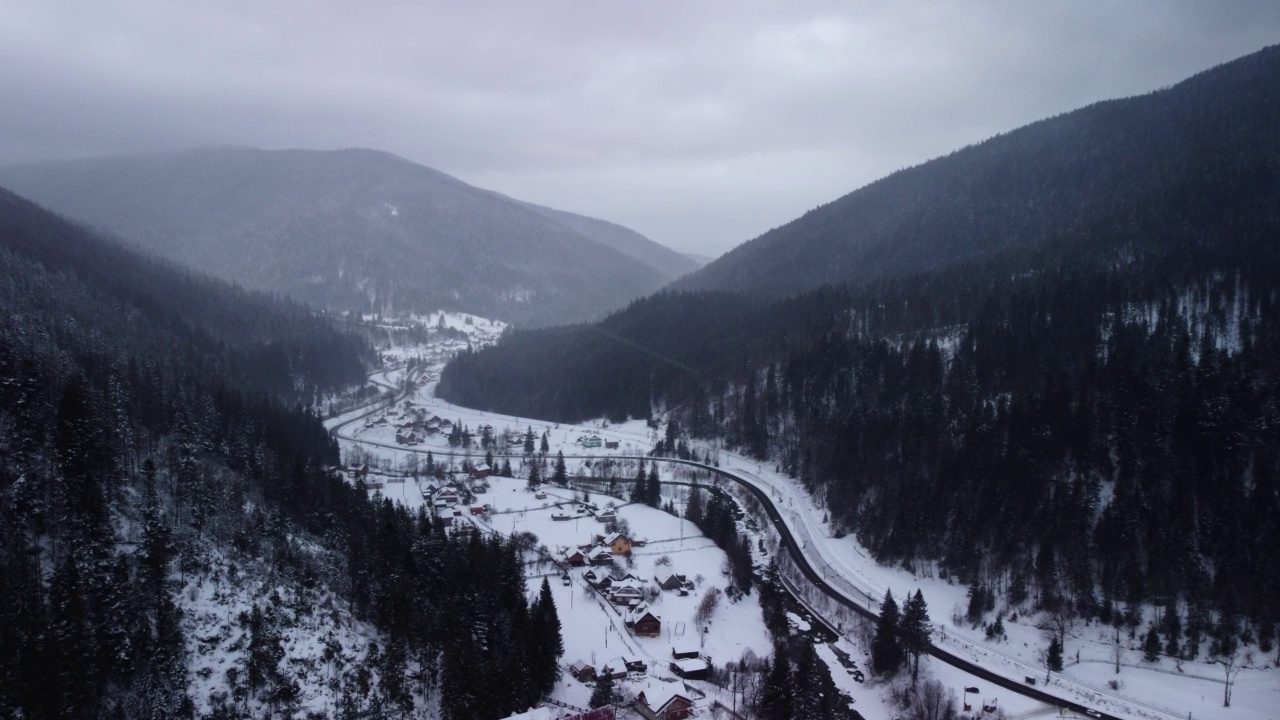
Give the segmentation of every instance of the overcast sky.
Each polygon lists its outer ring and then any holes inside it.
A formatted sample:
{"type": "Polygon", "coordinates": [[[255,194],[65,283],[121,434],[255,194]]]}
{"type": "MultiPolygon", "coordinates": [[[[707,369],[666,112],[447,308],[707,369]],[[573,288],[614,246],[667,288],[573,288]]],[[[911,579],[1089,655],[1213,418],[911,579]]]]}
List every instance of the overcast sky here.
{"type": "Polygon", "coordinates": [[[270,148],[366,147],[386,150],[514,197],[620,222],[678,250],[714,255],[884,175],[1040,118],[1103,99],[1151,91],[1280,40],[1280,2],[1065,0],[989,2],[797,2],[586,0],[325,2],[321,0],[78,2],[0,0],[0,164],[231,144],[270,148]]]}

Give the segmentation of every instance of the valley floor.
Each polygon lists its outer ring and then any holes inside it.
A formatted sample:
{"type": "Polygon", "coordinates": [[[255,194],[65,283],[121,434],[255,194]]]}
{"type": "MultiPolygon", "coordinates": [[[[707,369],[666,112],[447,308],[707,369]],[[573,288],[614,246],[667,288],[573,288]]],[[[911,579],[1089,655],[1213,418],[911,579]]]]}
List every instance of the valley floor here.
{"type": "MultiPolygon", "coordinates": [[[[997,673],[1020,681],[1033,676],[1041,689],[1046,687],[1042,652],[1048,641],[1040,617],[1010,616],[1024,608],[1005,608],[1006,641],[989,641],[963,618],[968,588],[937,577],[925,567],[918,572],[877,564],[852,536],[834,538],[823,509],[795,481],[754,460],[718,448],[700,447],[698,452],[709,451],[719,466],[768,491],[804,548],[805,556],[845,593],[875,611],[887,588],[899,599],[921,588],[935,625],[934,642],[997,673]]],[[[1141,640],[1121,635],[1121,672],[1115,673],[1115,643],[1107,628],[1077,623],[1067,635],[1064,672],[1050,674],[1049,691],[1118,717],[1153,719],[1212,717],[1256,719],[1280,718],[1280,675],[1273,656],[1244,653],[1230,708],[1223,708],[1223,667],[1207,662],[1142,661],[1141,640]]],[[[639,641],[619,631],[620,616],[586,589],[577,570],[569,587],[552,582],[565,633],[566,661],[607,659],[626,651],[660,663],[672,644],[691,631],[692,604],[712,583],[728,584],[718,568],[725,556],[688,523],[660,511],[593,494],[596,503],[614,502],[636,535],[656,542],[634,558],[638,575],[652,578],[656,558],[668,555],[673,571],[703,576],[699,591],[686,598],[663,597],[655,606],[664,617],[664,638],[639,641]]],[[[490,425],[495,438],[531,430],[538,439],[546,433],[550,458],[563,451],[570,476],[590,476],[612,457],[645,455],[659,436],[641,420],[614,425],[603,421],[564,425],[458,407],[434,397],[434,381],[425,382],[408,399],[431,415],[466,425],[478,438],[480,426],[490,425]],[[601,447],[583,446],[584,439],[601,438],[601,447]]],[[[476,499],[496,511],[480,524],[497,532],[532,531],[551,554],[561,547],[586,543],[601,528],[591,517],[562,522],[551,520],[554,502],[572,500],[564,490],[537,501],[518,480],[493,480],[489,493],[476,499]]],[[[394,426],[367,424],[387,412],[368,415],[357,411],[329,421],[329,428],[339,427],[345,457],[359,457],[394,475],[423,461],[427,451],[455,471],[466,462],[483,462],[484,450],[451,448],[442,434],[427,437],[414,447],[396,443],[394,426]]],[[[723,604],[703,642],[718,664],[750,651],[762,657],[771,652],[757,602],[750,597],[734,606],[723,604]]],[[[994,704],[1012,717],[1049,717],[1058,710],[981,680],[927,657],[920,670],[961,694],[966,686],[980,689],[968,702],[994,704]]],[[[828,646],[818,651],[836,679],[868,718],[894,716],[890,685],[853,682],[828,646]]],[[[420,482],[386,482],[379,492],[412,507],[426,502],[420,482]]],[[[567,677],[556,691],[560,700],[582,707],[591,690],[567,677]]],[[[867,649],[851,632],[835,646],[867,666],[867,649]]],[[[626,488],[636,465],[621,459],[611,466],[626,488]]],[[[403,381],[403,370],[391,367],[378,378],[392,387],[403,381]]],[[[530,569],[530,591],[547,568],[530,569]]],[[[522,459],[511,461],[518,476],[522,459]]],[[[438,375],[428,368],[424,380],[438,375]]]]}

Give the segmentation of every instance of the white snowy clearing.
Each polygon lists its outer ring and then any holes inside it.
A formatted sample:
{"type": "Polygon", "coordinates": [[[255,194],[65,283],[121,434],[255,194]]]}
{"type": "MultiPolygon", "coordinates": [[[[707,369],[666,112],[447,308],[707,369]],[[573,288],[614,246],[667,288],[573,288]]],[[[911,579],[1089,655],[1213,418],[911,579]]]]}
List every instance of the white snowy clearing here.
{"type": "MultiPolygon", "coordinates": [[[[720,467],[769,492],[807,558],[837,589],[875,611],[887,588],[900,600],[921,588],[935,626],[933,642],[996,673],[1020,682],[1035,677],[1037,688],[1119,717],[1168,720],[1175,718],[1280,719],[1280,676],[1273,656],[1242,650],[1230,708],[1223,708],[1224,668],[1215,662],[1142,661],[1141,638],[1120,637],[1120,673],[1115,673],[1115,639],[1108,628],[1076,622],[1067,632],[1064,672],[1046,675],[1042,654],[1048,637],[1040,627],[1047,619],[1023,615],[1024,608],[1004,608],[1007,640],[989,641],[963,618],[967,587],[931,576],[877,564],[852,536],[834,538],[824,510],[797,482],[752,459],[716,448],[698,447],[709,452],[720,467]]],[[[439,366],[467,343],[454,340],[451,350],[432,345],[400,348],[384,353],[390,363],[374,380],[398,388],[404,379],[403,357],[430,357],[433,365],[419,372],[419,388],[404,400],[377,413],[353,412],[326,422],[327,427],[343,426],[340,436],[345,458],[369,463],[372,470],[402,471],[424,461],[426,451],[435,452],[437,461],[459,471],[465,461],[482,462],[484,450],[450,448],[443,432],[423,437],[413,445],[397,443],[395,421],[408,402],[428,415],[465,425],[478,438],[484,425],[498,441],[495,453],[505,452],[504,439],[531,429],[539,441],[545,431],[550,453],[587,457],[567,460],[570,475],[588,475],[595,458],[646,454],[660,436],[640,420],[613,425],[603,420],[569,426],[459,407],[433,397],[439,366]]],[[[658,610],[664,624],[662,643],[629,639],[636,647],[623,644],[616,631],[603,629],[621,618],[584,593],[581,578],[575,575],[571,588],[552,582],[565,631],[566,661],[613,658],[614,649],[659,657],[664,645],[678,637],[668,620],[687,620],[703,588],[690,595],[688,607],[664,595],[658,610]]],[[[500,510],[527,508],[523,513],[492,515],[489,522],[494,531],[532,531],[547,548],[587,542],[592,519],[559,523],[550,519],[553,511],[522,490],[524,480],[495,482],[488,497],[477,500],[500,510]]],[[[749,649],[764,657],[770,650],[757,602],[750,596],[731,610],[724,602],[706,639],[708,653],[721,665],[749,649]]],[[[1051,716],[1059,710],[976,678],[931,658],[924,658],[920,673],[937,678],[962,697],[964,687],[978,687],[980,697],[968,695],[967,702],[994,705],[1015,717],[1051,716]]],[[[839,686],[855,699],[857,709],[870,717],[892,717],[888,686],[853,682],[828,647],[819,646],[819,655],[828,663],[839,686]]],[[[685,522],[687,535],[679,553],[669,551],[673,571],[719,579],[723,554],[704,538],[706,550],[686,549],[697,529],[685,522]]],[[[640,538],[673,538],[682,521],[648,507],[630,506],[619,511],[640,538]]],[[[384,484],[382,494],[411,506],[425,502],[421,488],[411,481],[384,484]]],[[[475,318],[470,325],[458,321],[473,348],[496,340],[493,323],[475,318]]],[[[568,677],[557,690],[557,698],[582,707],[590,690],[568,677]]],[[[868,653],[850,628],[840,648],[865,662],[868,653]]],[[[652,578],[653,554],[662,544],[635,557],[639,575],[652,578]]],[[[518,475],[521,460],[512,461],[518,475]]]]}

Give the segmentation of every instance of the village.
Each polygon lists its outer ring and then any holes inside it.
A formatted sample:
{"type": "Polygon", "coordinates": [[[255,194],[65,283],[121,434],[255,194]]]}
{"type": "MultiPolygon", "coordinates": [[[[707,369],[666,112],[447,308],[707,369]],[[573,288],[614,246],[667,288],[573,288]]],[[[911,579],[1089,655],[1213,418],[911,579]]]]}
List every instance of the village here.
{"type": "MultiPolygon", "coordinates": [[[[441,458],[439,470],[414,476],[360,462],[342,469],[351,480],[408,506],[426,506],[456,534],[526,534],[531,542],[526,561],[528,591],[534,593],[544,577],[550,581],[560,618],[565,651],[560,682],[552,696],[557,714],[535,716],[559,718],[586,711],[597,682],[611,682],[620,698],[642,718],[680,720],[719,705],[729,709],[743,700],[707,681],[710,673],[746,658],[765,658],[772,649],[757,597],[733,591],[725,554],[690,522],[644,504],[629,503],[622,498],[550,483],[531,485],[526,477],[502,477],[486,462],[441,458]]],[[[482,424],[479,434],[495,438],[494,449],[519,451],[525,441],[524,433],[495,432],[482,424]]],[[[449,433],[457,425],[428,416],[421,421],[439,433],[449,433]]],[[[671,499],[684,503],[687,494],[677,492],[671,499]]]]}

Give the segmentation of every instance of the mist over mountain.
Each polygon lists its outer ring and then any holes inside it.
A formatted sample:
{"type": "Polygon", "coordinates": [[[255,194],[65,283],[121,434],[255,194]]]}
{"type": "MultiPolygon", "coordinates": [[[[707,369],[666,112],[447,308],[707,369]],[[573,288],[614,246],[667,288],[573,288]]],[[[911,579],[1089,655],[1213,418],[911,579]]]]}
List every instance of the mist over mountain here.
{"type": "Polygon", "coordinates": [[[515,201],[389,154],[369,150],[313,151],[267,151],[244,148],[212,148],[179,153],[40,164],[0,169],[0,183],[54,210],[116,234],[148,250],[249,288],[283,293],[321,308],[369,312],[458,309],[531,326],[596,318],[672,280],[695,266],[678,254],[618,225],[515,201]]]}
{"type": "Polygon", "coordinates": [[[1273,47],[1151,95],[1101,104],[1019,130],[885,179],[741,247],[686,279],[595,324],[512,333],[492,347],[458,356],[442,373],[438,395],[467,406],[564,422],[663,416],[669,425],[654,454],[689,454],[689,437],[740,452],[793,476],[826,505],[837,533],[854,533],[879,561],[956,579],[972,587],[969,619],[979,624],[999,593],[1003,601],[1136,628],[1144,605],[1163,609],[1147,632],[1149,647],[1182,659],[1225,657],[1254,641],[1271,652],[1280,616],[1274,593],[1280,570],[1271,550],[1280,539],[1280,424],[1280,246],[1280,52],[1273,47]]]}
{"type": "Polygon", "coordinates": [[[962,263],[999,262],[1028,271],[1063,258],[1128,244],[1138,248],[1165,245],[1171,236],[1109,231],[1135,225],[1147,215],[1172,210],[1195,216],[1220,212],[1224,182],[1271,170],[1280,144],[1280,48],[1274,46],[1146,95],[1099,103],[1032,124],[891,175],[811,211],[740,246],[674,284],[675,289],[715,289],[777,297],[828,284],[858,284],[942,270],[962,263]],[[1174,198],[1189,197],[1198,209],[1169,208],[1174,198]],[[1103,234],[1113,245],[1098,247],[1103,234]]]}

